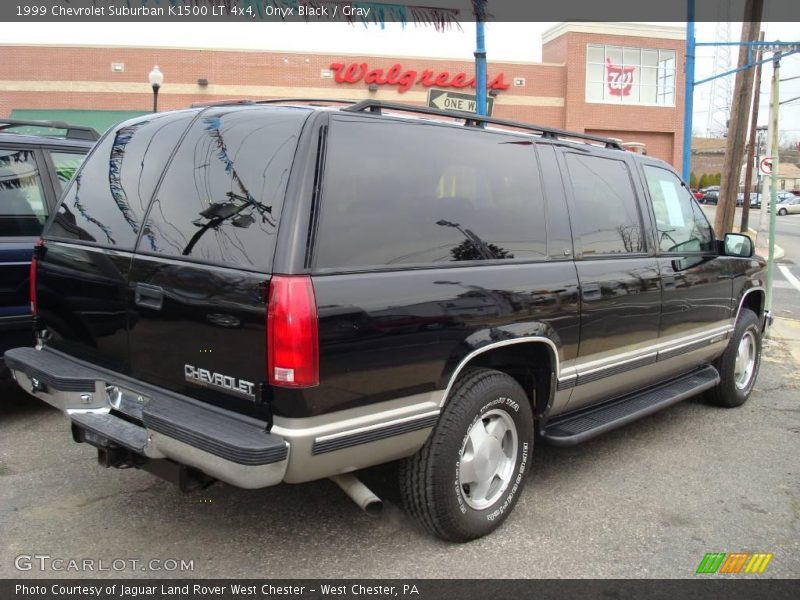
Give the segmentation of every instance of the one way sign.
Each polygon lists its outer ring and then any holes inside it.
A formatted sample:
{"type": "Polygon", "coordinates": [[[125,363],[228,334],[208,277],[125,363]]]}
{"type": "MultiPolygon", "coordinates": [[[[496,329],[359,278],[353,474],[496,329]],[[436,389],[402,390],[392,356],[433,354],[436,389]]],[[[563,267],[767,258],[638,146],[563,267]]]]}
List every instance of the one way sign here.
{"type": "MultiPolygon", "coordinates": [[[[452,110],[466,112],[476,113],[476,107],[477,101],[475,95],[433,88],[428,90],[427,106],[444,110],[452,110]]],[[[494,97],[487,95],[487,114],[491,116],[493,107],[494,97]]]]}

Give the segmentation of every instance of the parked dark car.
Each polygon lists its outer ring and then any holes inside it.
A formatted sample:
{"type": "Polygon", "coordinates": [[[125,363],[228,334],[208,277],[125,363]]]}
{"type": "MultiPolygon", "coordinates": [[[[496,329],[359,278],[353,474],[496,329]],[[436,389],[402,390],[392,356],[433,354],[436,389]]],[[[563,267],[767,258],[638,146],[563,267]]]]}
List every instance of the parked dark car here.
{"type": "MultiPolygon", "coordinates": [[[[8,349],[22,345],[34,345],[34,338],[29,298],[29,272],[34,244],[39,237],[47,217],[54,209],[62,189],[69,181],[93,143],[100,136],[92,129],[73,126],[64,123],[0,119],[0,355],[8,349]]],[[[8,377],[9,372],[0,360],[0,377],[8,377]]]]}
{"type": "Polygon", "coordinates": [[[703,203],[710,204],[717,204],[719,199],[719,190],[709,190],[704,193],[703,199],[703,203]]]}
{"type": "Polygon", "coordinates": [[[582,442],[703,392],[716,406],[739,407],[751,393],[759,369],[764,310],[764,264],[747,236],[728,234],[719,242],[688,188],[667,163],[625,151],[613,140],[487,117],[367,100],[338,108],[298,102],[235,103],[150,115],[123,123],[103,136],[65,193],[35,253],[33,298],[39,347],[11,349],[5,356],[20,386],[67,413],[75,440],[97,447],[101,465],[147,469],[191,489],[217,479],[250,489],[331,477],[364,508],[375,508],[378,500],[351,473],[366,467],[398,460],[404,506],[433,534],[459,542],[490,533],[510,515],[533,464],[534,439],[564,447],[582,442]]]}

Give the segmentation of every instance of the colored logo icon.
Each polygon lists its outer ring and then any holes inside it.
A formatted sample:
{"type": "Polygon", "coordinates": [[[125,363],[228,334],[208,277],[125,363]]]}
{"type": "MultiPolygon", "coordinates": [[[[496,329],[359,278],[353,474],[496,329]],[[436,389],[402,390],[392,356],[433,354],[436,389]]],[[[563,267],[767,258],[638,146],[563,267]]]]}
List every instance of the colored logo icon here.
{"type": "Polygon", "coordinates": [[[738,574],[742,573],[747,574],[762,574],[773,557],[772,553],[745,553],[706,553],[696,571],[697,574],[738,574]]]}

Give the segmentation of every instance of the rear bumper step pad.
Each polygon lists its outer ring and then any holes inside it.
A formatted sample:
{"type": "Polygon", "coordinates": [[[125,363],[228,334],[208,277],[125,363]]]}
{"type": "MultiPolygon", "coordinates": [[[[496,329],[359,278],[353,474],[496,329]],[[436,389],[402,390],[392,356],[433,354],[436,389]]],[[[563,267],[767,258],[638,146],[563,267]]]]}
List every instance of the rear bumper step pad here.
{"type": "MultiPolygon", "coordinates": [[[[231,413],[206,406],[194,400],[151,389],[141,389],[142,395],[147,398],[142,409],[143,427],[114,415],[108,409],[86,408],[77,403],[64,402],[52,403],[66,412],[75,424],[135,452],[147,454],[149,431],[157,433],[229,462],[244,466],[262,466],[285,461],[288,456],[288,444],[284,439],[266,432],[263,425],[237,418],[231,413]]],[[[5,358],[11,370],[22,372],[29,378],[36,378],[49,387],[41,397],[48,402],[51,394],[83,392],[95,392],[97,382],[112,383],[118,375],[85,365],[48,349],[18,348],[7,351],[5,358]]],[[[94,402],[100,403],[101,399],[95,397],[94,402]]]]}
{"type": "Polygon", "coordinates": [[[717,370],[712,366],[706,366],[666,383],[655,386],[637,393],[613,400],[599,406],[557,417],[547,423],[541,434],[543,439],[552,445],[565,446],[576,445],[679,402],[717,385],[720,380],[717,370]]]}
{"type": "Polygon", "coordinates": [[[63,358],[58,354],[46,350],[40,351],[30,347],[22,347],[8,350],[5,354],[5,362],[9,369],[22,371],[30,378],[36,378],[41,382],[59,391],[94,392],[95,388],[95,381],[98,377],[99,372],[63,358]]]}
{"type": "Polygon", "coordinates": [[[194,405],[188,405],[175,399],[164,397],[146,404],[143,410],[143,420],[146,427],[187,444],[204,450],[224,459],[244,465],[261,465],[279,462],[287,459],[288,447],[284,440],[276,436],[268,434],[265,430],[218,413],[199,409],[194,405]]]}

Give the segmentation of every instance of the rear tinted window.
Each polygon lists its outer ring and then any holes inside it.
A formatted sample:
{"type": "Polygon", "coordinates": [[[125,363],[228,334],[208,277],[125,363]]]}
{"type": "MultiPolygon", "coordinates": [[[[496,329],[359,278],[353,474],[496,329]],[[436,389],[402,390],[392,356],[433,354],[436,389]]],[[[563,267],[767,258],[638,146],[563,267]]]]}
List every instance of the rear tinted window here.
{"type": "Polygon", "coordinates": [[[185,137],[168,170],[149,214],[147,226],[138,249],[144,252],[188,257],[210,263],[264,270],[271,269],[276,229],[285,190],[301,127],[309,113],[303,110],[276,107],[234,108],[228,107],[208,110],[199,117],[185,137]]]}
{"type": "Polygon", "coordinates": [[[582,254],[586,256],[644,252],[645,248],[640,216],[627,165],[623,161],[572,153],[567,153],[566,159],[573,190],[575,209],[572,216],[573,235],[580,244],[582,254]]]}
{"type": "Polygon", "coordinates": [[[505,259],[540,259],[546,256],[545,218],[540,176],[533,144],[523,137],[414,122],[335,117],[329,137],[315,259],[316,268],[333,269],[505,259]]]}
{"type": "Polygon", "coordinates": [[[195,112],[185,112],[153,114],[142,120],[124,124],[104,137],[88,158],[65,193],[56,215],[47,232],[48,237],[83,240],[127,250],[134,248],[150,200],[168,159],[195,112]]]}
{"type": "Polygon", "coordinates": [[[40,234],[47,215],[40,175],[34,150],[21,148],[19,149],[0,149],[0,237],[35,236],[40,234]]]}

